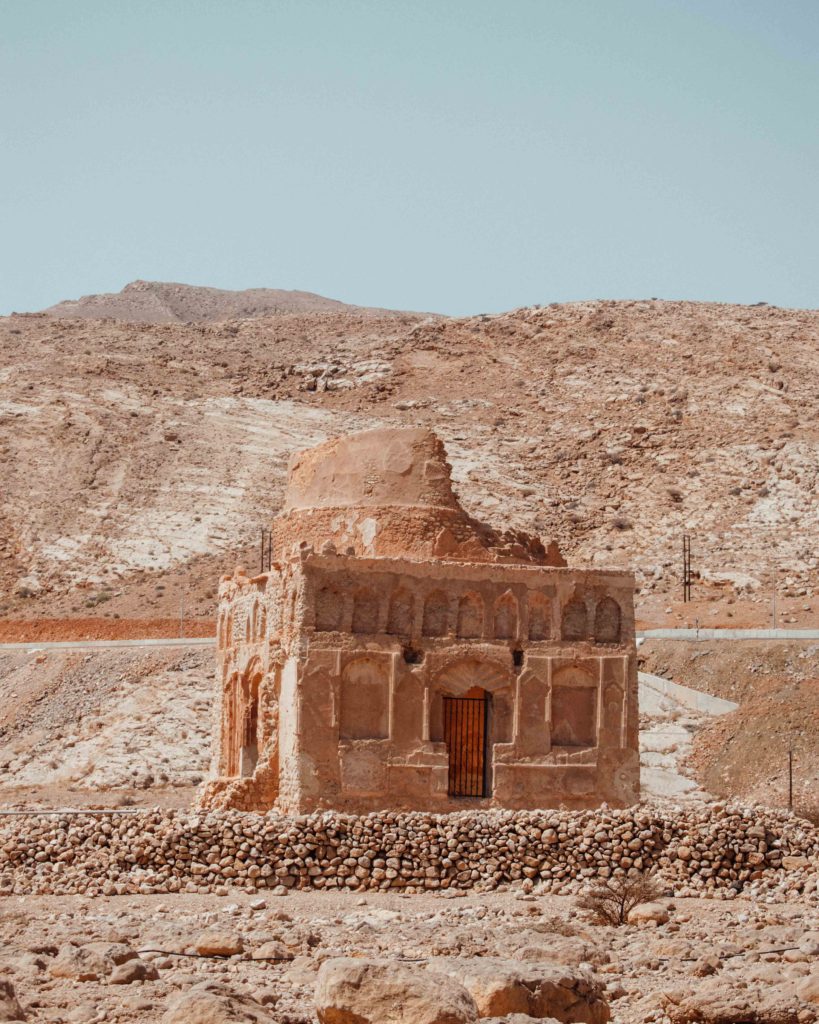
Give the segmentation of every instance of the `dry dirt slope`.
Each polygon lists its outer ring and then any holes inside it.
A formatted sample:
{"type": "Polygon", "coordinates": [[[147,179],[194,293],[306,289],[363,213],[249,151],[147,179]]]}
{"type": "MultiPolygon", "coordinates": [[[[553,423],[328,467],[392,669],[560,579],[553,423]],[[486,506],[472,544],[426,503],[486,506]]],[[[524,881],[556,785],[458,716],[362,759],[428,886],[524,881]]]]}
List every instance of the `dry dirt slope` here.
{"type": "Polygon", "coordinates": [[[740,704],[735,712],[716,718],[694,738],[693,750],[686,769],[711,793],[720,797],[752,799],[771,806],[788,806],[788,752],[793,755],[793,802],[800,812],[819,819],[819,643],[812,641],[793,642],[744,640],[738,642],[727,640],[688,643],[676,641],[648,640],[640,647],[641,668],[696,689],[740,704]]]}
{"type": "Polygon", "coordinates": [[[677,586],[680,538],[685,529],[693,535],[695,566],[711,579],[728,572],[737,587],[759,592],[777,568],[780,592],[793,594],[816,617],[809,600],[818,580],[819,312],[647,300],[579,303],[457,319],[365,311],[288,313],[217,323],[159,325],[20,314],[0,320],[0,576],[5,617],[101,613],[145,617],[177,614],[182,590],[189,614],[211,614],[213,576],[256,538],[259,526],[277,509],[289,453],[329,435],[383,423],[428,424],[442,435],[450,452],[456,483],[468,510],[500,526],[523,526],[557,539],[572,560],[635,566],[645,596],[677,586]]]}

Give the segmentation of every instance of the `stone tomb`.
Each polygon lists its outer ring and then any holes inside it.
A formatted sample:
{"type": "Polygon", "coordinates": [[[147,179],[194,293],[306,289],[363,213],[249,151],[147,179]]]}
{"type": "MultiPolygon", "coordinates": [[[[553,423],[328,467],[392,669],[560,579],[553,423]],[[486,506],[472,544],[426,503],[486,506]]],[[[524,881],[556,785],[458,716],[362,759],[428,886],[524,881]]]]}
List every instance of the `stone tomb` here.
{"type": "Polygon", "coordinates": [[[202,805],[300,813],[326,807],[359,812],[386,808],[449,811],[477,805],[518,808],[632,805],[639,797],[637,690],[632,574],[621,571],[567,568],[556,547],[520,533],[500,533],[466,515],[455,497],[442,444],[434,434],[420,429],[371,431],[334,440],[293,458],[284,508],[273,524],[274,559],[269,570],[252,577],[241,569],[221,581],[218,623],[218,671],[215,707],[213,777],[203,792],[202,805]]]}

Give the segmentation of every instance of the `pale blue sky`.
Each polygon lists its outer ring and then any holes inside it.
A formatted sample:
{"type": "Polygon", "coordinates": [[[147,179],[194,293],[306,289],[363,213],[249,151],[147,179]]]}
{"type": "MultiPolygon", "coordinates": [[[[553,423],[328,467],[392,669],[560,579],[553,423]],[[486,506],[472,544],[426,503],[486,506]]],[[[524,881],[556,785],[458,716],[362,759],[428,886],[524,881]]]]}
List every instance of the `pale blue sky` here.
{"type": "Polygon", "coordinates": [[[662,297],[819,307],[819,2],[815,0],[121,0],[0,0],[0,313],[40,308],[64,298],[117,289],[136,277],[235,288],[264,286],[312,290],[351,302],[400,308],[468,313],[584,298],[662,297]]]}

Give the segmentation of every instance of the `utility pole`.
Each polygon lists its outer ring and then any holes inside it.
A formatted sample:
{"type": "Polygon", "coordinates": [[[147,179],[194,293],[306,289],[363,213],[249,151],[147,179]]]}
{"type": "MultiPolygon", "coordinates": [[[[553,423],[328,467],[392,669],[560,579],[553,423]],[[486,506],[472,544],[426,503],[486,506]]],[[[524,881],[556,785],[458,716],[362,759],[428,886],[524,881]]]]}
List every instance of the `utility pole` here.
{"type": "Polygon", "coordinates": [[[683,538],[683,600],[685,604],[691,600],[691,540],[690,535],[684,533],[683,538]]]}
{"type": "Polygon", "coordinates": [[[792,748],[789,748],[788,755],[788,808],[792,813],[793,807],[793,752],[792,748]]]}
{"type": "Polygon", "coordinates": [[[180,620],[180,629],[179,634],[180,638],[184,638],[184,591],[180,596],[180,610],[179,614],[180,620]]]}
{"type": "Polygon", "coordinates": [[[772,572],[773,576],[772,593],[772,628],[776,630],[776,622],[777,618],[776,603],[777,573],[776,565],[774,566],[772,572]]]}

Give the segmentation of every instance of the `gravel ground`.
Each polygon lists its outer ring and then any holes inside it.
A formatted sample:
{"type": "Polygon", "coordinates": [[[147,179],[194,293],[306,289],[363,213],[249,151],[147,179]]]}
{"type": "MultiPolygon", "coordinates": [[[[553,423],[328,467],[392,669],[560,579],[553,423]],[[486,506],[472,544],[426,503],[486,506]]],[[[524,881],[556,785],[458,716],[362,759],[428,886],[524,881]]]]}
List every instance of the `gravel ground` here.
{"type": "MultiPolygon", "coordinates": [[[[401,957],[426,971],[425,961],[438,957],[501,956],[526,960],[590,965],[607,987],[614,1022],[667,1021],[662,993],[690,992],[718,977],[723,995],[736,989],[769,1000],[773,991],[783,998],[816,969],[819,950],[819,911],[795,902],[757,903],[740,898],[729,904],[684,898],[666,902],[669,922],[612,928],[592,924],[569,897],[529,896],[512,891],[451,896],[294,892],[282,897],[232,892],[230,896],[195,895],[107,897],[9,897],[0,907],[0,930],[4,936],[0,968],[12,981],[30,1020],[54,1022],[159,1021],[176,993],[210,980],[269,1009],[271,1022],[314,1022],[312,991],[319,963],[333,955],[401,957]],[[155,966],[158,979],[117,986],[104,977],[90,982],[51,976],[57,950],[67,943],[93,944],[97,954],[116,943],[142,952],[141,957],[155,966]],[[215,928],[229,936],[242,936],[245,953],[227,960],[171,955],[193,950],[199,934],[215,928]],[[265,943],[264,954],[282,956],[282,962],[252,962],[265,943]]],[[[804,1021],[815,1020],[810,1005],[789,995],[804,1021]]]]}

